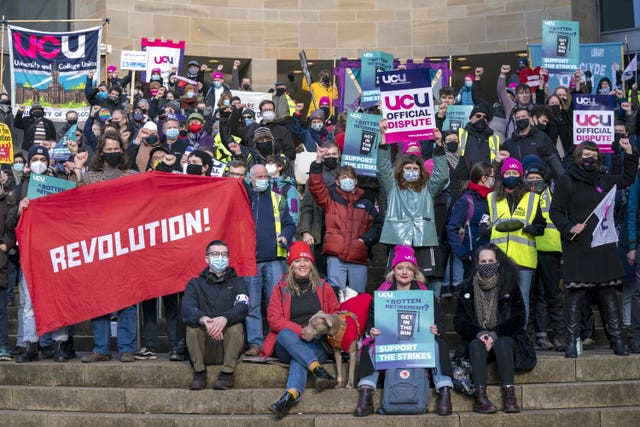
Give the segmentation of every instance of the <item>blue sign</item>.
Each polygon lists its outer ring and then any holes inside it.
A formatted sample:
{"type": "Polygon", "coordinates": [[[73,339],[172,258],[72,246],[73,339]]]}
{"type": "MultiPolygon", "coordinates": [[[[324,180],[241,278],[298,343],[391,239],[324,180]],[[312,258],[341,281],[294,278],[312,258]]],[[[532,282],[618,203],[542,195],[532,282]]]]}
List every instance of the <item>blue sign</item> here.
{"type": "Polygon", "coordinates": [[[572,21],[542,20],[542,55],[541,66],[550,70],[554,70],[568,72],[572,72],[578,69],[580,60],[579,22],[572,21]]]}
{"type": "Polygon", "coordinates": [[[435,367],[435,336],[430,332],[430,327],[434,322],[434,300],[432,291],[419,290],[415,291],[378,291],[374,293],[375,315],[375,326],[381,333],[376,337],[374,365],[377,370],[394,368],[435,367]]]}
{"type": "Polygon", "coordinates": [[[362,94],[361,99],[361,107],[367,107],[376,105],[380,99],[379,79],[378,74],[380,72],[392,70],[394,60],[393,55],[378,51],[371,52],[363,52],[361,60],[361,72],[360,74],[362,94]]]}
{"type": "Polygon", "coordinates": [[[371,176],[376,176],[376,170],[377,152],[379,141],[379,123],[382,116],[369,114],[349,112],[345,131],[344,149],[341,159],[341,165],[349,165],[353,167],[358,175],[371,176]]]}

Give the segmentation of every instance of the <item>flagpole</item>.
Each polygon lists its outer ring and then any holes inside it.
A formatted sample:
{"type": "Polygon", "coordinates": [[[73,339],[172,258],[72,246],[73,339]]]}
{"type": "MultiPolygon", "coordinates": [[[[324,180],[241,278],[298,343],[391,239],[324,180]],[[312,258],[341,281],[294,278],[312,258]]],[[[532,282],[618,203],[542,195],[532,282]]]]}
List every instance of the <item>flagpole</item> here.
{"type": "MultiPolygon", "coordinates": [[[[586,219],[581,223],[579,224],[585,225],[594,214],[601,202],[592,210],[592,211],[586,219]]],[[[570,241],[573,241],[574,239],[579,233],[575,233],[577,234],[573,234],[573,235],[570,239],[570,241]]],[[[605,194],[605,199],[609,194],[608,192],[606,196],[605,194]]]]}
{"type": "Polygon", "coordinates": [[[0,63],[0,86],[3,91],[4,89],[3,75],[4,73],[4,50],[5,28],[5,15],[2,15],[2,21],[1,28],[2,36],[1,34],[0,63]]]}

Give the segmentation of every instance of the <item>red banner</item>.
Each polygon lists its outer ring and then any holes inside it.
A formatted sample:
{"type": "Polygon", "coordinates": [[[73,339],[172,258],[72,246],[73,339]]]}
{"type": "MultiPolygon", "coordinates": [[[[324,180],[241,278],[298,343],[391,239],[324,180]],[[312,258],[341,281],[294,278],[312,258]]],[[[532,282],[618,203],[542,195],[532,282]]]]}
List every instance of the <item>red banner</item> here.
{"type": "Polygon", "coordinates": [[[25,275],[34,307],[38,334],[109,313],[151,298],[182,291],[190,278],[196,276],[206,267],[205,252],[207,243],[215,239],[226,240],[230,249],[230,264],[242,276],[256,275],[255,248],[255,227],[249,201],[241,180],[158,173],[146,173],[85,186],[33,200],[22,215],[17,231],[20,246],[22,270],[25,275]]]}

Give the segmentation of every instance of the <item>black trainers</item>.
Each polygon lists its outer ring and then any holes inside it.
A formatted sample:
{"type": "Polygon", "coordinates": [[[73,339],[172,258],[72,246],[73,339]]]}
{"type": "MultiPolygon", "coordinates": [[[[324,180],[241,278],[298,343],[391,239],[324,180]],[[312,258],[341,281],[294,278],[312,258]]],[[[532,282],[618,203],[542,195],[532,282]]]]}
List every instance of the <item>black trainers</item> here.
{"type": "Polygon", "coordinates": [[[188,351],[184,337],[178,341],[178,343],[169,351],[169,361],[184,361],[188,360],[188,351]]]}
{"type": "Polygon", "coordinates": [[[536,344],[535,349],[538,350],[551,350],[555,348],[555,346],[550,342],[546,336],[542,336],[544,337],[538,337],[536,340],[536,344]]]}

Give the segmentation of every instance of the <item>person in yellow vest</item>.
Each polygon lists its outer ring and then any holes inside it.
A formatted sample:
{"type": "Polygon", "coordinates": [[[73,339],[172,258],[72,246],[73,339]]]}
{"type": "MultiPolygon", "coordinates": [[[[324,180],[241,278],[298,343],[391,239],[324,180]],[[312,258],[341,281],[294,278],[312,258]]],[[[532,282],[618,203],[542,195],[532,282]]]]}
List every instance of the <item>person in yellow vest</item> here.
{"type": "Polygon", "coordinates": [[[526,316],[525,329],[528,321],[529,313],[529,296],[533,275],[537,265],[538,258],[535,240],[535,236],[543,235],[546,226],[546,222],[539,208],[540,195],[528,191],[524,184],[522,163],[515,159],[510,157],[503,160],[500,172],[501,180],[496,183],[496,189],[488,195],[488,207],[491,230],[490,242],[499,247],[519,267],[519,285],[525,305],[526,316]]]}
{"type": "Polygon", "coordinates": [[[560,288],[562,251],[560,233],[549,218],[549,213],[552,197],[551,189],[544,180],[545,172],[544,165],[541,159],[535,155],[527,155],[523,160],[525,184],[528,190],[540,195],[540,210],[546,222],[544,234],[535,238],[538,255],[538,264],[532,288],[533,325],[536,338],[536,349],[564,351],[566,347],[564,337],[564,320],[563,313],[562,292],[560,288]],[[547,338],[548,320],[550,318],[553,335],[553,343],[547,338]]]}
{"type": "Polygon", "coordinates": [[[330,71],[324,68],[319,74],[319,81],[309,84],[305,78],[302,79],[302,90],[305,91],[310,92],[312,97],[307,113],[307,119],[316,109],[320,108],[320,100],[324,97],[328,97],[330,102],[330,107],[332,111],[336,100],[338,99],[338,89],[336,85],[332,83],[330,71]]]}
{"type": "Polygon", "coordinates": [[[285,81],[279,81],[275,83],[275,92],[272,96],[272,100],[275,106],[275,123],[281,124],[290,120],[296,111],[296,103],[287,92],[287,87],[285,81]]]}

